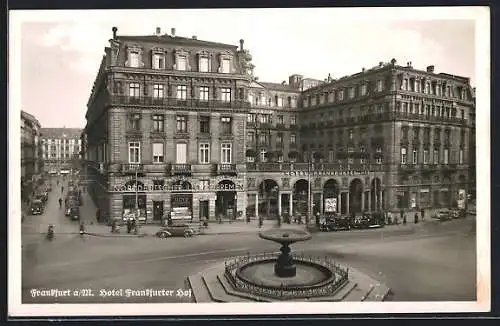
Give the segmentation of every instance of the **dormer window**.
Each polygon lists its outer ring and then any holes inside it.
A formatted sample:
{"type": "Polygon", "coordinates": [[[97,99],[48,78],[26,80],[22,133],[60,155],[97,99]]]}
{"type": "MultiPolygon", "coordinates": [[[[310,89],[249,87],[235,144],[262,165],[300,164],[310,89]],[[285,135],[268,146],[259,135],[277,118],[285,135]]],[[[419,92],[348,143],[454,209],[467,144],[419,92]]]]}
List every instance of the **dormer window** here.
{"type": "Polygon", "coordinates": [[[165,61],[164,50],[160,48],[153,48],[152,51],[152,69],[165,69],[165,61]]]}
{"type": "Polygon", "coordinates": [[[353,99],[355,95],[355,91],[354,87],[349,87],[348,92],[349,99],[353,99]]]}
{"type": "Polygon", "coordinates": [[[160,54],[153,54],[153,61],[152,59],[153,67],[151,68],[156,69],[164,69],[164,59],[162,55],[160,54]]]}
{"type": "Polygon", "coordinates": [[[231,62],[232,56],[230,52],[227,51],[220,54],[220,62],[219,73],[232,73],[232,67],[231,62]]]}
{"type": "Polygon", "coordinates": [[[231,60],[226,58],[222,60],[222,73],[230,73],[231,71],[231,60]]]}
{"type": "Polygon", "coordinates": [[[344,98],[344,92],[343,90],[339,90],[338,93],[338,97],[339,101],[342,101],[344,98]]]}
{"type": "Polygon", "coordinates": [[[180,71],[189,71],[192,69],[189,65],[188,57],[189,53],[187,51],[180,49],[179,49],[175,51],[175,62],[174,69],[180,71]]]}
{"type": "Polygon", "coordinates": [[[204,51],[199,52],[198,55],[198,71],[201,72],[210,72],[210,59],[209,54],[208,52],[203,50],[204,51]]]}
{"type": "Polygon", "coordinates": [[[133,51],[132,50],[129,54],[130,61],[129,62],[129,66],[131,67],[138,68],[139,66],[139,52],[133,51]]]}
{"type": "Polygon", "coordinates": [[[209,72],[209,61],[208,57],[200,57],[199,60],[199,71],[202,72],[209,72]]]}
{"type": "Polygon", "coordinates": [[[365,96],[367,93],[367,84],[365,83],[361,85],[361,96],[365,96]]]}
{"type": "Polygon", "coordinates": [[[188,70],[185,68],[187,67],[186,62],[186,56],[178,56],[177,66],[177,70],[184,71],[188,70]]]}

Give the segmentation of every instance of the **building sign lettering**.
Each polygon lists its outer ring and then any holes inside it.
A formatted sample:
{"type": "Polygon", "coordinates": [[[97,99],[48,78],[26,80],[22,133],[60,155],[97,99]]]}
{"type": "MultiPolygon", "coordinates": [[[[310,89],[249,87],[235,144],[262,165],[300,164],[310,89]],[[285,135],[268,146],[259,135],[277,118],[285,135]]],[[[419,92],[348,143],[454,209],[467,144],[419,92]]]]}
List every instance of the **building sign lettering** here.
{"type": "Polygon", "coordinates": [[[347,176],[363,174],[367,174],[369,172],[367,171],[360,171],[350,170],[348,171],[310,171],[312,172],[304,171],[289,171],[283,172],[283,175],[288,176],[309,176],[307,175],[314,176],[347,176]]]}

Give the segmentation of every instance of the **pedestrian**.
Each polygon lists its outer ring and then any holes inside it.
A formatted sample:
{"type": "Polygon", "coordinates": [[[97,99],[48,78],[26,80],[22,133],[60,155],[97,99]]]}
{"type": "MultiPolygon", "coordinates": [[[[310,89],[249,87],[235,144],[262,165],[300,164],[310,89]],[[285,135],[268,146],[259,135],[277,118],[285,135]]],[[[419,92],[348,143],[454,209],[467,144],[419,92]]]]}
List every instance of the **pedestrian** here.
{"type": "Polygon", "coordinates": [[[127,233],[129,233],[130,235],[131,229],[132,224],[131,226],[131,220],[129,219],[127,219],[127,233]]]}
{"type": "Polygon", "coordinates": [[[85,233],[85,228],[83,222],[81,222],[80,224],[80,228],[79,232],[81,236],[82,235],[85,233]]]}
{"type": "Polygon", "coordinates": [[[260,229],[263,225],[263,219],[260,215],[259,217],[259,227],[260,229]]]}
{"type": "Polygon", "coordinates": [[[400,219],[403,219],[404,211],[402,208],[400,211],[400,219]]]}
{"type": "Polygon", "coordinates": [[[62,198],[59,198],[59,203],[61,209],[62,206],[62,198]]]}
{"type": "Polygon", "coordinates": [[[403,217],[402,221],[403,219],[403,225],[406,225],[407,221],[406,215],[404,213],[403,217]]]}
{"type": "Polygon", "coordinates": [[[414,223],[417,224],[418,224],[419,218],[418,217],[418,213],[415,213],[414,219],[414,223]]]}

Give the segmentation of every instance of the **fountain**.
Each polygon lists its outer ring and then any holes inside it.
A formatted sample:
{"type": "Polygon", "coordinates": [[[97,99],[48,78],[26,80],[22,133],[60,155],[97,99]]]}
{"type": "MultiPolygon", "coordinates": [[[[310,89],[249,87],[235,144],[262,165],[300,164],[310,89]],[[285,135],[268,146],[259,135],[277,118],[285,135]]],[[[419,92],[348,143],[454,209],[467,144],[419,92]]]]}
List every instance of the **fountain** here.
{"type": "Polygon", "coordinates": [[[311,239],[311,234],[305,231],[293,229],[272,229],[268,231],[264,231],[259,233],[260,238],[273,241],[282,245],[280,249],[281,253],[278,257],[274,266],[274,270],[277,277],[292,277],[296,276],[296,267],[293,258],[290,254],[291,250],[288,246],[296,242],[311,239]]]}
{"type": "Polygon", "coordinates": [[[281,245],[280,253],[267,253],[249,254],[231,259],[187,278],[185,284],[193,290],[193,301],[198,302],[264,302],[297,300],[310,301],[379,301],[384,299],[389,292],[389,288],[354,269],[342,265],[326,257],[317,257],[292,253],[290,246],[295,243],[311,239],[312,235],[303,229],[285,228],[277,228],[259,232],[259,238],[272,241],[281,245]]]}

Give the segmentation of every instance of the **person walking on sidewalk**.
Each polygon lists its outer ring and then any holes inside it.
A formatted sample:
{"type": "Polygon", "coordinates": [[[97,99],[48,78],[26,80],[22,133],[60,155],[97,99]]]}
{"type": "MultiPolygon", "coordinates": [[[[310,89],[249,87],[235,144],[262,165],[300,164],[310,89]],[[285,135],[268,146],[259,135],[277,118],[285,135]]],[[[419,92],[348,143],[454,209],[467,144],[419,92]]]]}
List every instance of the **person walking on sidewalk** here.
{"type": "Polygon", "coordinates": [[[415,213],[414,219],[414,223],[417,224],[418,224],[419,220],[418,213],[415,213]]]}
{"type": "Polygon", "coordinates": [[[58,200],[60,208],[62,207],[62,198],[58,198],[60,199],[58,200]]]}

